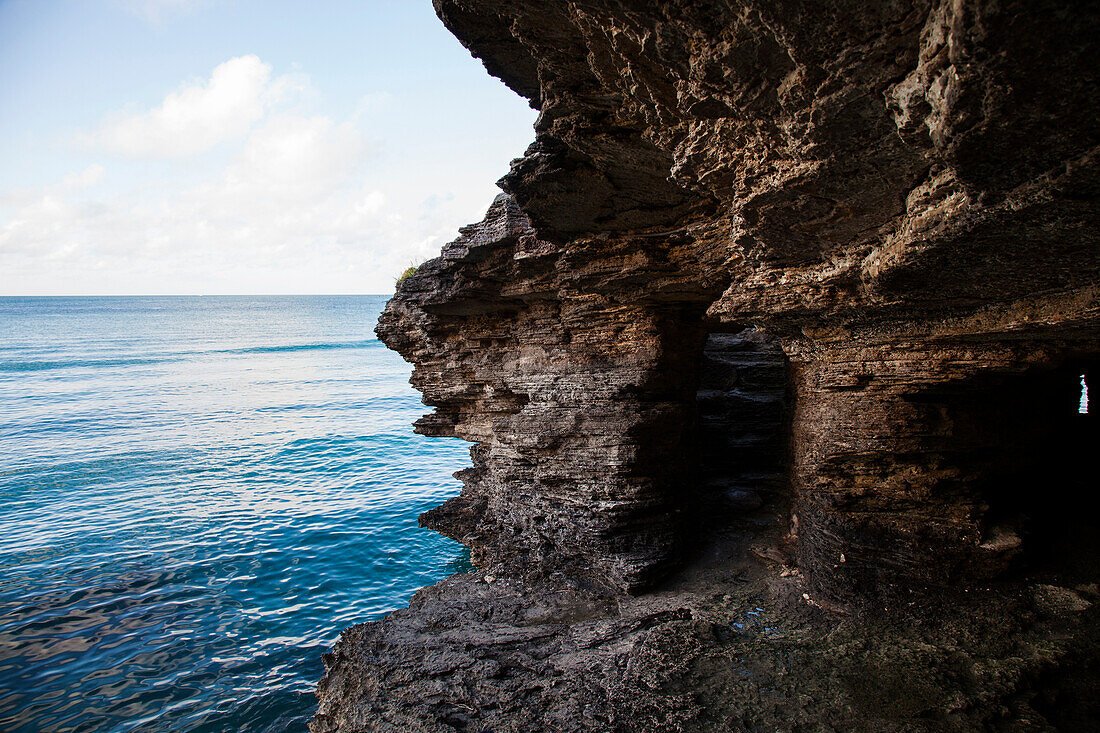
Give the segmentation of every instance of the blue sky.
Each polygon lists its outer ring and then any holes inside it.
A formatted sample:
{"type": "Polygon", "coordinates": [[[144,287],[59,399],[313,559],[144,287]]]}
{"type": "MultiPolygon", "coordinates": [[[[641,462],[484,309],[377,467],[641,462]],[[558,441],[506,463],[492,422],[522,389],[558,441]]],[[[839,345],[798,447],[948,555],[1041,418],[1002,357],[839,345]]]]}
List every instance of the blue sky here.
{"type": "Polygon", "coordinates": [[[370,293],[391,291],[394,277],[409,264],[429,258],[464,224],[478,220],[497,191],[494,183],[533,138],[534,110],[486,72],[436,20],[429,0],[284,1],[280,0],[0,0],[0,295],[51,294],[262,293],[370,293]]]}

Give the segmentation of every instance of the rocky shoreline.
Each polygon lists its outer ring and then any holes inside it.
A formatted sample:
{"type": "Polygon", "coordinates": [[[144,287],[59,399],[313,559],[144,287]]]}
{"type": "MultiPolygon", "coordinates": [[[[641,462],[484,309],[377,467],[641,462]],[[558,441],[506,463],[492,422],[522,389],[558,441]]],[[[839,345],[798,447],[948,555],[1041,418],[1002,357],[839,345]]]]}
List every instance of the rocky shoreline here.
{"type": "Polygon", "coordinates": [[[898,1],[876,4],[848,2],[435,0],[439,17],[493,73],[540,109],[535,142],[515,163],[488,215],[401,283],[378,324],[379,338],[414,364],[413,383],[436,410],[415,425],[425,435],[461,437],[474,443],[461,495],[422,516],[420,523],[469,545],[476,570],[420,591],[405,611],[346,630],[327,663],[312,731],[1087,730],[1098,717],[1095,416],[1077,412],[1082,386],[1100,364],[1098,50],[1100,10],[1087,2],[898,1]]]}
{"type": "Polygon", "coordinates": [[[326,676],[319,686],[320,708],[310,727],[316,733],[343,731],[621,731],[854,731],[1092,730],[1100,691],[1100,589],[1088,557],[1030,567],[1028,572],[994,583],[945,589],[939,597],[910,600],[897,609],[846,608],[815,600],[800,572],[783,556],[783,514],[764,506],[710,531],[679,573],[642,595],[623,595],[593,575],[575,571],[550,577],[502,569],[457,575],[417,593],[407,609],[347,630],[326,662],[326,676]]]}

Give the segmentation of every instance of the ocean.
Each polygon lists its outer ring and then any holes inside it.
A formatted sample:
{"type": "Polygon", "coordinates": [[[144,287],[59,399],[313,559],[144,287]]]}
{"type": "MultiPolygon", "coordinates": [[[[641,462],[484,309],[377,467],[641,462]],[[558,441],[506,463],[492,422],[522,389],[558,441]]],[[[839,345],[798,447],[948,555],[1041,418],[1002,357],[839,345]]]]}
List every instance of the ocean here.
{"type": "Polygon", "coordinates": [[[410,367],[372,335],[384,296],[273,296],[265,297],[148,297],[0,298],[0,731],[303,731],[315,705],[313,690],[324,669],[320,658],[344,628],[406,605],[414,590],[469,567],[461,545],[416,526],[417,515],[460,490],[451,473],[469,464],[468,443],[413,435],[410,423],[427,411],[408,382],[410,367]]]}

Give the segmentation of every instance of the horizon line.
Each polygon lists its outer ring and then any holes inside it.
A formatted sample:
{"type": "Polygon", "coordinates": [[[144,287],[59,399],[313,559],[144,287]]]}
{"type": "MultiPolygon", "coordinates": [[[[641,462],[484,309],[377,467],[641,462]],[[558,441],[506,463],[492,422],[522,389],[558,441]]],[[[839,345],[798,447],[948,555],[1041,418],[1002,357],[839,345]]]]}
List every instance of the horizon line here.
{"type": "Polygon", "coordinates": [[[0,298],[75,298],[79,297],[96,298],[131,297],[305,297],[312,296],[335,297],[357,297],[394,295],[393,293],[291,293],[273,292],[275,293],[132,293],[108,294],[0,294],[0,298]]]}

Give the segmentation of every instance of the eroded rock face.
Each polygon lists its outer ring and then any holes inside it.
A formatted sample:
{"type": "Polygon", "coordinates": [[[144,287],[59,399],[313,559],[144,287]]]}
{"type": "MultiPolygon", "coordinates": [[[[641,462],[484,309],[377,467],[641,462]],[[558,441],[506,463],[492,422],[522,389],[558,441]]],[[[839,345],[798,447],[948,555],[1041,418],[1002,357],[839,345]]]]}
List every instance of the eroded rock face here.
{"type": "Polygon", "coordinates": [[[894,571],[900,584],[984,576],[1006,562],[980,549],[1005,529],[986,520],[985,467],[944,455],[962,451],[970,436],[928,415],[979,411],[952,388],[930,401],[929,386],[1059,367],[1098,354],[1097,125],[1095,110],[1098,9],[1086,3],[893,2],[889,3],[611,2],[534,3],[517,0],[436,0],[442,21],[495,73],[540,109],[536,141],[501,184],[513,195],[400,290],[379,327],[381,336],[417,365],[416,383],[439,410],[420,429],[478,441],[463,497],[426,517],[427,523],[473,545],[479,558],[514,556],[555,570],[566,560],[600,568],[621,587],[640,588],[676,563],[698,457],[692,434],[705,334],[753,325],[779,339],[791,362],[799,414],[793,429],[794,494],[803,567],[829,593],[837,558],[848,543],[872,581],[835,583],[837,601],[859,586],[868,592],[894,571]],[[930,546],[954,547],[951,573],[930,566],[944,557],[930,546]],[[900,564],[886,557],[894,546],[917,548],[900,564]]]}
{"type": "MultiPolygon", "coordinates": [[[[1018,573],[1058,572],[1049,548],[1078,547],[1039,506],[1035,492],[1083,508],[1073,525],[1083,538],[1094,524],[1084,485],[1069,483],[1096,431],[1093,417],[1077,415],[1080,373],[1095,374],[1100,355],[1100,248],[1097,241],[1100,5],[1085,2],[965,0],[857,2],[434,0],[440,19],[498,76],[540,110],[535,142],[500,183],[508,194],[397,290],[378,327],[380,337],[415,365],[414,384],[437,411],[416,424],[419,431],[474,441],[462,495],[423,516],[422,522],[469,545],[483,573],[527,584],[542,598],[564,576],[591,584],[597,619],[616,619],[597,643],[572,626],[573,611],[553,611],[550,651],[584,667],[570,648],[617,648],[616,669],[667,665],[630,640],[638,630],[620,592],[650,589],[671,571],[688,572],[714,548],[747,553],[747,543],[728,539],[731,526],[762,538],[755,552],[796,584],[792,597],[824,610],[918,611],[936,597],[1002,582],[1030,599],[1033,588],[1018,573]],[[733,334],[758,339],[772,367],[738,356],[733,334]]],[[[402,620],[354,636],[378,648],[381,669],[421,670],[402,620]]],[[[455,582],[412,611],[413,623],[448,615],[470,586],[455,582]]],[[[438,710],[491,704],[507,687],[442,692],[438,710]]],[[[329,674],[329,691],[364,671],[346,644],[329,674]]],[[[627,720],[630,707],[605,685],[598,720],[627,720]]],[[[330,728],[356,718],[339,698],[346,692],[329,692],[330,728]]],[[[702,664],[676,673],[688,691],[707,678],[702,664]]],[[[668,729],[704,729],[714,706],[701,705],[702,717],[668,729]]],[[[1001,704],[987,697],[961,725],[990,724],[980,706],[1001,704]]],[[[1084,588],[1097,579],[1092,566],[1073,571],[1084,588]]],[[[708,615],[709,601],[687,606],[692,620],[708,615]]],[[[499,598],[501,617],[524,612],[499,598]]],[[[761,607],[786,603],[761,590],[761,607]]],[[[545,664],[524,679],[552,674],[545,664]]]]}
{"type": "Polygon", "coordinates": [[[693,424],[693,403],[703,339],[702,313],[720,289],[695,282],[672,262],[655,261],[645,249],[609,239],[587,247],[560,247],[538,238],[513,200],[502,194],[481,224],[472,227],[400,285],[401,295],[390,302],[377,328],[380,338],[415,364],[413,383],[438,411],[417,423],[418,432],[475,440],[472,469],[461,472],[463,495],[424,515],[421,523],[472,546],[475,565],[537,566],[549,571],[580,567],[598,570],[612,583],[629,589],[644,586],[676,560],[679,549],[687,476],[682,475],[691,448],[682,437],[693,424]]]}
{"type": "Polygon", "coordinates": [[[860,599],[896,606],[926,591],[997,577],[1018,560],[1032,534],[1029,519],[1045,501],[1078,503],[1080,489],[1067,482],[1063,471],[1088,471],[1079,439],[1093,433],[1086,416],[1078,415],[1079,369],[1047,370],[1051,354],[1020,346],[900,343],[887,346],[834,349],[828,359],[799,364],[794,371],[798,405],[792,423],[792,479],[799,525],[799,561],[815,591],[842,603],[860,599]]]}

